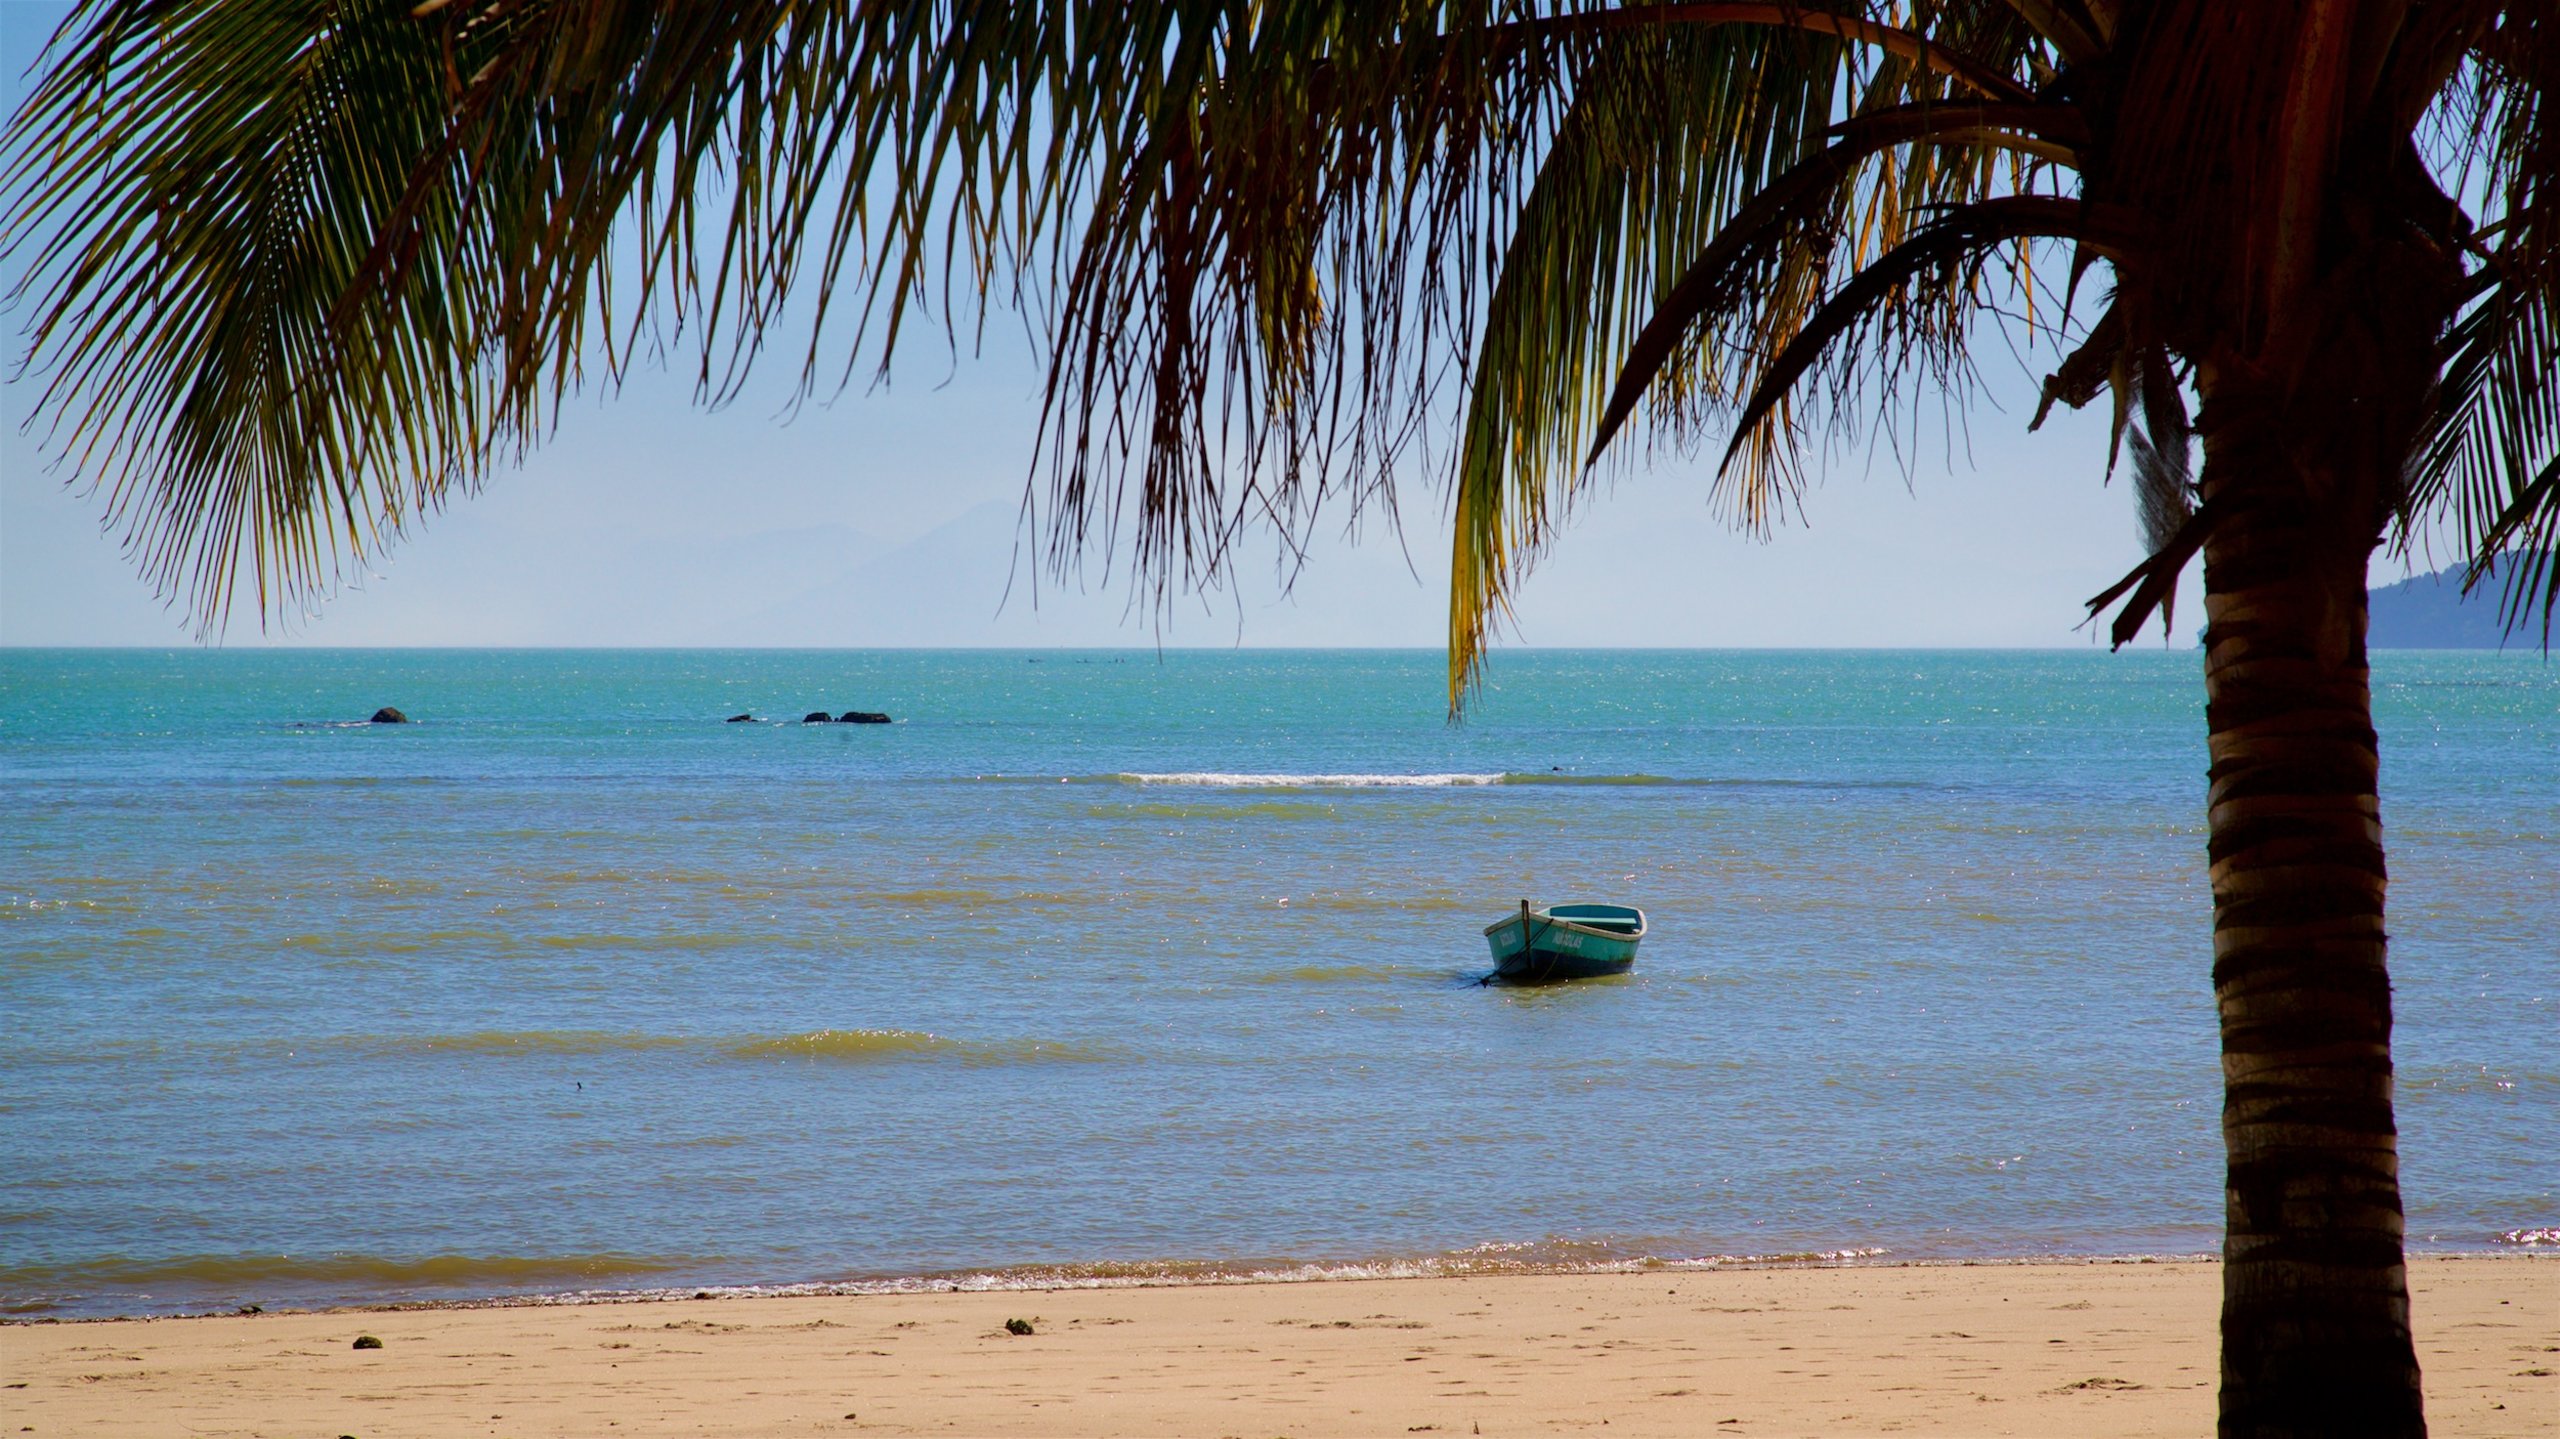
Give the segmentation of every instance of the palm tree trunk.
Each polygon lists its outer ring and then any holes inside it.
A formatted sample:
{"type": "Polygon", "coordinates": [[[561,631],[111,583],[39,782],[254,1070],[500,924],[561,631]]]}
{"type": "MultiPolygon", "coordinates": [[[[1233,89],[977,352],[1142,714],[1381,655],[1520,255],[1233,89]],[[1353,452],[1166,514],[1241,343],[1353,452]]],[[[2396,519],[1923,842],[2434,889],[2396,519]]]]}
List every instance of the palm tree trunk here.
{"type": "Polygon", "coordinates": [[[2220,1433],[2227,1438],[2424,1434],[2423,1402],[2411,1335],[2397,1169],[2384,908],[2386,881],[2366,652],[2366,563],[2379,531],[2381,476],[2342,476],[2276,435],[2273,423],[2206,426],[2205,498],[2227,510],[2205,546],[2210,858],[2215,914],[2215,984],[2222,1034],[2227,1217],[2220,1433]]]}

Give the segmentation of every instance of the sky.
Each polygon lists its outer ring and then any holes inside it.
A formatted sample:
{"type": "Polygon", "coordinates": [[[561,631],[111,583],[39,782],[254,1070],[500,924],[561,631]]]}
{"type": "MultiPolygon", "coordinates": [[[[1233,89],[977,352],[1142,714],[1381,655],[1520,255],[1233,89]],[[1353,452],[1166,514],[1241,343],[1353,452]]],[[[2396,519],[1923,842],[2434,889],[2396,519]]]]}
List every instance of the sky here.
{"type": "MultiPolygon", "coordinates": [[[[217,641],[227,646],[1439,646],[1445,642],[1448,521],[1444,496],[1420,481],[1399,492],[1402,529],[1331,515],[1292,587],[1281,585],[1270,543],[1253,545],[1229,592],[1178,599],[1168,612],[1130,601],[1123,563],[1096,566],[1091,586],[1061,590],[1028,563],[1037,541],[1018,526],[1038,418],[1040,370],[1018,327],[997,323],[982,354],[908,350],[890,382],[787,414],[791,376],[774,366],[718,413],[694,404],[689,374],[641,371],[618,392],[572,399],[549,442],[422,526],[308,612],[264,620],[243,607],[217,641]]],[[[1816,460],[1802,510],[1765,540],[1738,533],[1708,506],[1713,453],[1631,467],[1593,496],[1517,595],[1508,644],[1568,647],[2034,647],[2100,645],[2082,604],[2142,558],[2129,484],[2104,485],[2105,416],[2057,413],[2039,433],[2025,431],[2047,350],[2023,367],[1997,342],[1983,354],[1985,386],[1958,435],[1924,435],[1909,464],[1858,449],[1816,460]]],[[[39,385],[11,377],[0,396],[0,645],[184,645],[196,642],[188,614],[151,593],[101,522],[105,500],[67,481],[27,426],[39,385]]],[[[0,65],[13,111],[62,5],[0,0],[0,65]]],[[[2191,644],[2201,609],[2192,572],[2180,600],[2178,644],[2191,644]]],[[[27,309],[0,310],[13,369],[27,309]]]]}

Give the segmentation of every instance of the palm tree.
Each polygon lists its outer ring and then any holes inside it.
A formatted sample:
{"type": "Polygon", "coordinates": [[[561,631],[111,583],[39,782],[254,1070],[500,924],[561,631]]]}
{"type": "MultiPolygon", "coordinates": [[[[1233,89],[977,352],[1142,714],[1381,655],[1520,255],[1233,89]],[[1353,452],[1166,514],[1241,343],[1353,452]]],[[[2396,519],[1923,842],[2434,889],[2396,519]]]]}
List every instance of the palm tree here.
{"type": "Polygon", "coordinates": [[[2553,615],[2560,520],[2560,15],[2513,0],[1772,0],[1614,5],[1585,0],[858,4],[851,0],[85,0],[8,135],[6,226],[47,433],[77,477],[99,485],[144,574],[217,626],[245,578],[262,612],[292,602],[540,439],[563,395],[687,339],[706,400],[732,394],[791,295],[818,319],[799,382],[838,383],[923,325],[953,342],[988,305],[1024,306],[1049,337],[1044,464],[1051,558],[1122,552],[1147,584],[1214,583],[1243,526],[1302,527],[1323,504],[1391,504],[1397,475],[1438,468],[1454,499],[1451,700],[1458,704],[1513,586],[1631,417],[1672,447],[1723,434],[1716,497],[1747,528],[1796,500],[1807,441],[1858,432],[1903,393],[1968,390],[1984,335],[2057,345],[2044,404],[2110,401],[2151,556],[2094,602],[2123,644],[2204,560],[2210,844],[2228,1157],[2222,1432],[2233,1435],[2422,1433],[2396,1175],[2377,763],[2363,637],[2370,552],[2450,532],[2482,575],[2502,552],[2508,619],[2553,615]]]}

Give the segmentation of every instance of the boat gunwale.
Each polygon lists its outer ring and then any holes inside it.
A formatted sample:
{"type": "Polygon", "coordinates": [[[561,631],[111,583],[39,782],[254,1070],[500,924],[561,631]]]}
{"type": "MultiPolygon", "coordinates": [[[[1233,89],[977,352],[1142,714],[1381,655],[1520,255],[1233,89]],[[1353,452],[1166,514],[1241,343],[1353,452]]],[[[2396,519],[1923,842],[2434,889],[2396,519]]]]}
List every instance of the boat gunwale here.
{"type": "MultiPolygon", "coordinates": [[[[1540,933],[1557,927],[1598,937],[1632,942],[1642,939],[1649,931],[1649,918],[1641,908],[1623,905],[1635,914],[1637,926],[1632,932],[1598,927],[1555,917],[1548,911],[1532,911],[1533,915],[1542,916],[1547,920],[1540,933]]],[[[1522,915],[1514,913],[1484,928],[1483,934],[1489,938],[1507,925],[1523,923],[1522,915]]]]}

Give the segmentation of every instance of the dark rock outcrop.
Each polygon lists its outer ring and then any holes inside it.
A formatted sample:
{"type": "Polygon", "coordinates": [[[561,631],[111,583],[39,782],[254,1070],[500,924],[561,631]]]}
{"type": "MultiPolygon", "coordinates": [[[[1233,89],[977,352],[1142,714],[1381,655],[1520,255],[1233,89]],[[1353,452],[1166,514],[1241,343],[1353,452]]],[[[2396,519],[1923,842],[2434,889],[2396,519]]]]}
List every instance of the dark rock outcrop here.
{"type": "Polygon", "coordinates": [[[741,723],[755,723],[755,718],[752,713],[741,713],[730,717],[724,723],[736,724],[741,723]]]}
{"type": "Polygon", "coordinates": [[[403,712],[394,707],[385,706],[377,710],[370,718],[372,724],[404,724],[412,722],[403,712]]]}
{"type": "Polygon", "coordinates": [[[845,711],[837,722],[851,724],[887,724],[893,722],[887,713],[858,711],[845,711]]]}
{"type": "Polygon", "coordinates": [[[829,713],[822,711],[806,714],[801,722],[805,724],[832,723],[833,719],[829,713]]]}

